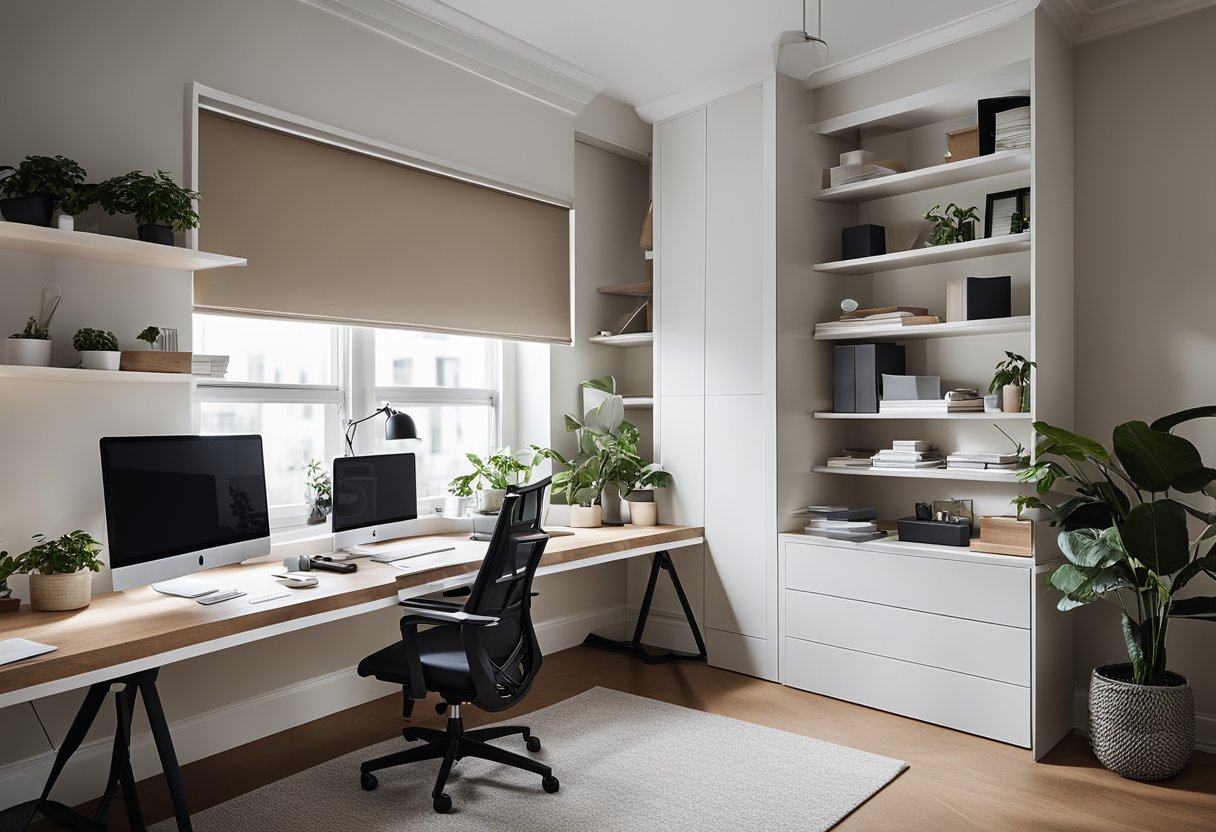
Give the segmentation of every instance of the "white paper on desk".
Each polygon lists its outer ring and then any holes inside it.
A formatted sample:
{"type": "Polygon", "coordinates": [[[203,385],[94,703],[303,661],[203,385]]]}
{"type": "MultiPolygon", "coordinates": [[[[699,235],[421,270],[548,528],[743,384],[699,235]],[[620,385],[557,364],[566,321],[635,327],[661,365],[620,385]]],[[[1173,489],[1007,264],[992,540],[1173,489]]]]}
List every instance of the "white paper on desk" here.
{"type": "Polygon", "coordinates": [[[57,650],[57,647],[43,644],[20,638],[0,639],[0,666],[30,658],[57,650]]]}

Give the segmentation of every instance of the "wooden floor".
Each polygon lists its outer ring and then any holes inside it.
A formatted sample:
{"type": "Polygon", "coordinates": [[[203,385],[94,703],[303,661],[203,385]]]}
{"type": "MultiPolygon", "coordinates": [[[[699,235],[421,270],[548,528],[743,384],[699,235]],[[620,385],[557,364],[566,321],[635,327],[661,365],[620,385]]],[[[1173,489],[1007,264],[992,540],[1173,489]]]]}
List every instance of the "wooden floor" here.
{"type": "MultiPolygon", "coordinates": [[[[946,830],[1079,830],[1179,832],[1216,830],[1216,756],[1196,753],[1184,773],[1164,783],[1148,784],[1124,780],[1099,767],[1082,736],[1071,735],[1039,764],[1033,762],[1029,751],[690,662],[649,667],[627,657],[580,647],[546,657],[544,667],[527,700],[511,717],[554,703],[595,686],[608,687],[906,760],[911,768],[835,827],[846,832],[865,830],[942,832],[946,830]]],[[[338,756],[400,735],[400,697],[386,697],[183,767],[193,811],[197,811],[338,756]]],[[[171,816],[161,777],[139,784],[148,822],[171,816]]],[[[428,705],[417,703],[415,723],[439,725],[442,721],[428,705]]],[[[468,707],[464,716],[469,727],[503,719],[468,707]]],[[[116,829],[123,820],[121,804],[112,813],[116,829]]]]}

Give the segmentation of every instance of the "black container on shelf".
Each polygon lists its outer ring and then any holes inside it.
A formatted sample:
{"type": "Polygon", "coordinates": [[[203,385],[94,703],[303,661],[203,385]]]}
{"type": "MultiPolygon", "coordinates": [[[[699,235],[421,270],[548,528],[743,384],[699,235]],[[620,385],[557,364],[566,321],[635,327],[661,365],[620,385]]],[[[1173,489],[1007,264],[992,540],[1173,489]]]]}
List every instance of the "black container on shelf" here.
{"type": "Polygon", "coordinates": [[[971,526],[968,520],[964,519],[956,522],[927,520],[919,520],[914,517],[897,519],[898,536],[901,541],[940,545],[963,547],[969,546],[971,526]]]}
{"type": "Polygon", "coordinates": [[[834,347],[833,406],[836,413],[878,413],[881,396],[881,382],[883,374],[902,375],[905,371],[905,347],[898,344],[879,343],[875,344],[839,345],[834,347]]]}
{"type": "Polygon", "coordinates": [[[21,197],[15,197],[0,199],[0,213],[6,221],[46,227],[50,226],[54,207],[54,201],[50,196],[40,195],[21,197]]]}
{"type": "Polygon", "coordinates": [[[842,228],[842,260],[847,260],[886,254],[885,237],[885,227],[880,225],[865,224],[842,228]]]}

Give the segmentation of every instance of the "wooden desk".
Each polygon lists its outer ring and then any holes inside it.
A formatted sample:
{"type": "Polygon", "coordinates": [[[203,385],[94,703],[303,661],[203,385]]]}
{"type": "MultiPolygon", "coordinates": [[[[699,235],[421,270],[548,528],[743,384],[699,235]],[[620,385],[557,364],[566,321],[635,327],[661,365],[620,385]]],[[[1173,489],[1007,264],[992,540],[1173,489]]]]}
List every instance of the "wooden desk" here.
{"type": "MultiPolygon", "coordinates": [[[[396,605],[399,599],[429,593],[470,582],[483,557],[487,543],[469,541],[466,533],[413,539],[450,541],[458,549],[433,557],[447,561],[440,567],[406,571],[360,558],[358,572],[347,575],[316,571],[320,583],[316,588],[293,590],[291,596],[251,606],[244,597],[206,607],[188,599],[162,595],[146,587],[95,596],[89,608],[66,613],[37,612],[24,605],[18,613],[0,615],[0,638],[19,637],[56,646],[57,651],[0,668],[0,708],[29,701],[253,641],[396,605]]],[[[575,530],[574,535],[554,537],[548,542],[537,576],[653,553],[703,542],[703,528],[674,526],[638,527],[627,526],[575,530]]],[[[280,561],[217,568],[203,574],[219,586],[241,588],[255,596],[280,587],[270,575],[284,570],[280,561]]]]}

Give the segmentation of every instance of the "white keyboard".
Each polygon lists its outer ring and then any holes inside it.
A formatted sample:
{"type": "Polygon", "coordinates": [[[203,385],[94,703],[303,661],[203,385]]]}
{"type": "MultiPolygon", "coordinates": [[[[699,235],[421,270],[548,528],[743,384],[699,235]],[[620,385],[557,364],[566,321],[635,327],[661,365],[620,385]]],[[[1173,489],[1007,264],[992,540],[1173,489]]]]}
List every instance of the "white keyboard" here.
{"type": "Polygon", "coordinates": [[[455,546],[451,545],[428,543],[420,543],[408,546],[382,550],[371,556],[370,561],[377,563],[391,563],[405,559],[454,550],[455,546]]]}

